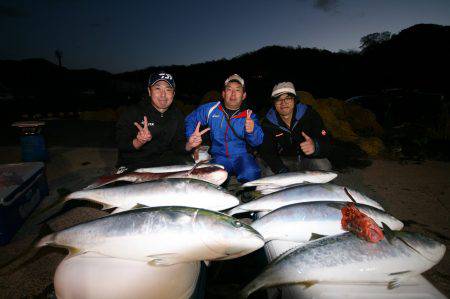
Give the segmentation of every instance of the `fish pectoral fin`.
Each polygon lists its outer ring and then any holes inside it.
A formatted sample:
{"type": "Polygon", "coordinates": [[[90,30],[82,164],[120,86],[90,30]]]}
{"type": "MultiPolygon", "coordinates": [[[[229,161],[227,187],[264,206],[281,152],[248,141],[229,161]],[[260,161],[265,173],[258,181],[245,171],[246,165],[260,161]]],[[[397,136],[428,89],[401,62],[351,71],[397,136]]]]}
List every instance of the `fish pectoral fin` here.
{"type": "Polygon", "coordinates": [[[165,253],[167,254],[152,255],[148,256],[149,260],[147,263],[151,266],[168,266],[180,263],[179,254],[175,253],[165,253]]]}
{"type": "Polygon", "coordinates": [[[401,284],[401,280],[399,279],[395,279],[390,281],[389,280],[387,288],[390,290],[394,289],[400,286],[401,284]]]}
{"type": "Polygon", "coordinates": [[[132,209],[133,209],[148,208],[149,206],[144,204],[138,203],[136,205],[131,208],[132,209]]]}
{"type": "Polygon", "coordinates": [[[311,233],[311,236],[309,240],[310,241],[318,239],[325,237],[325,235],[318,234],[314,233],[311,233]]]}
{"type": "Polygon", "coordinates": [[[390,275],[388,276],[393,276],[404,275],[412,272],[408,270],[406,270],[404,271],[396,272],[388,274],[390,275]]]}
{"type": "Polygon", "coordinates": [[[117,208],[113,210],[110,214],[110,215],[115,214],[129,210],[128,208],[118,207],[117,208]]]}
{"type": "Polygon", "coordinates": [[[102,210],[107,210],[112,209],[117,207],[109,204],[101,204],[103,205],[102,210]]]}
{"type": "Polygon", "coordinates": [[[400,286],[402,281],[406,279],[407,277],[411,276],[411,271],[407,270],[406,271],[402,271],[398,272],[390,273],[389,276],[396,276],[393,280],[389,281],[388,284],[387,288],[390,290],[396,288],[400,286]]]}
{"type": "Polygon", "coordinates": [[[344,207],[347,202],[344,203],[340,202],[330,202],[326,204],[329,207],[334,208],[340,210],[344,207]]]}
{"type": "Polygon", "coordinates": [[[69,252],[69,253],[66,257],[66,259],[79,255],[84,253],[85,252],[80,249],[81,248],[73,247],[67,247],[67,248],[69,252]]]}
{"type": "Polygon", "coordinates": [[[386,223],[382,222],[382,225],[383,233],[387,240],[392,246],[393,244],[393,239],[396,237],[395,232],[394,233],[386,223]]]}
{"type": "Polygon", "coordinates": [[[297,285],[301,285],[306,289],[307,289],[318,283],[320,281],[313,280],[309,280],[311,281],[304,281],[296,283],[297,285]]]}

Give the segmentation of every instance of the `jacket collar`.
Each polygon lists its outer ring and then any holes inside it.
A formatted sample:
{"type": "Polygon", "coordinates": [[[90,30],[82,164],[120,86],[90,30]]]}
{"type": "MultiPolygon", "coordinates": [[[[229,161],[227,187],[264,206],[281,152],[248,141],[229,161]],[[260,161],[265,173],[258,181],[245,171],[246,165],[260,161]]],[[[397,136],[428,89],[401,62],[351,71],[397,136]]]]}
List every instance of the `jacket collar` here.
{"type": "Polygon", "coordinates": [[[145,110],[149,115],[152,114],[166,114],[173,109],[174,102],[172,102],[172,103],[166,111],[162,113],[159,111],[152,105],[150,97],[145,97],[144,99],[140,101],[140,104],[144,112],[145,110]]]}
{"type": "MultiPolygon", "coordinates": [[[[285,130],[289,130],[285,126],[276,110],[275,110],[273,106],[268,112],[266,115],[266,119],[273,124],[278,127],[285,130]]],[[[294,120],[293,120],[291,129],[295,127],[295,126],[298,122],[303,116],[304,115],[307,108],[307,105],[300,103],[298,103],[294,108],[294,120]]]]}
{"type": "MultiPolygon", "coordinates": [[[[245,109],[246,110],[242,110],[237,114],[231,117],[232,118],[246,118],[247,114],[247,110],[245,109]]],[[[218,108],[221,111],[226,115],[228,114],[225,111],[225,110],[222,105],[223,105],[223,102],[221,102],[218,108]]],[[[238,109],[242,109],[243,108],[242,104],[241,107],[238,109]]]]}

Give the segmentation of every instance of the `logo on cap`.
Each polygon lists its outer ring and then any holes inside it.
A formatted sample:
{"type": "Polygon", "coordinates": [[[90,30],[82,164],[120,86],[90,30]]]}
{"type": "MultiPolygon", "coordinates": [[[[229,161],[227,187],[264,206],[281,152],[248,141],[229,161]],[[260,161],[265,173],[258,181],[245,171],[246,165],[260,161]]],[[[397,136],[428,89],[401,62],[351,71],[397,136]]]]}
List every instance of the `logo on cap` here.
{"type": "Polygon", "coordinates": [[[160,81],[164,81],[168,83],[172,88],[175,88],[175,83],[172,75],[169,74],[164,72],[158,72],[160,73],[155,73],[150,76],[148,85],[152,86],[158,82],[160,81]]]}

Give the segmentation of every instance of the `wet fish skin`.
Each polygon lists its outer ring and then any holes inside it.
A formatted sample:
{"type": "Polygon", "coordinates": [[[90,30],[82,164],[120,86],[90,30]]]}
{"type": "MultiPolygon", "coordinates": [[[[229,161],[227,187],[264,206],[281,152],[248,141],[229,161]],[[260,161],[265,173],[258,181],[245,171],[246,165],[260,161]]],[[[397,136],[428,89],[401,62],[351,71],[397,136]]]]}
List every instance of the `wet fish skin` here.
{"type": "MultiPolygon", "coordinates": [[[[307,202],[284,206],[269,213],[253,222],[251,226],[263,236],[266,242],[273,240],[281,240],[297,242],[306,242],[310,240],[313,234],[328,236],[338,234],[345,232],[341,224],[342,214],[340,209],[345,206],[349,202],[336,202],[320,201],[318,202],[307,202]]],[[[370,217],[381,227],[383,222],[389,226],[392,230],[401,230],[403,227],[403,223],[391,215],[383,211],[367,205],[359,204],[355,204],[358,209],[370,217]]]]}
{"type": "Polygon", "coordinates": [[[264,269],[262,273],[246,286],[240,293],[241,298],[246,298],[255,291],[264,288],[288,284],[299,284],[307,286],[316,283],[326,282],[339,283],[384,283],[390,288],[400,285],[403,279],[420,274],[429,269],[439,262],[445,253],[446,247],[442,244],[416,233],[402,232],[397,232],[397,237],[390,242],[384,239],[377,243],[370,243],[360,239],[352,233],[346,233],[322,238],[294,248],[288,251],[274,260],[264,269]]]}
{"type": "Polygon", "coordinates": [[[205,260],[232,259],[249,253],[263,246],[264,242],[261,237],[254,229],[227,215],[221,213],[200,209],[184,207],[159,207],[157,208],[145,208],[127,211],[86,222],[49,235],[43,238],[37,243],[37,247],[48,246],[54,246],[68,248],[72,256],[86,252],[95,252],[107,256],[132,260],[147,261],[152,265],[161,266],[185,262],[205,260]]]}
{"type": "Polygon", "coordinates": [[[337,177],[337,173],[333,172],[325,171],[303,171],[301,172],[291,172],[278,174],[269,176],[245,183],[243,186],[244,187],[260,186],[260,190],[268,188],[275,188],[292,185],[298,184],[313,183],[327,183],[337,177]]]}
{"type": "Polygon", "coordinates": [[[105,188],[99,188],[79,191],[69,194],[63,201],[68,201],[74,199],[87,199],[101,204],[106,208],[111,208],[116,207],[122,210],[127,210],[139,205],[150,207],[175,205],[176,206],[187,206],[212,210],[217,211],[228,209],[239,204],[239,200],[233,195],[223,188],[207,182],[194,179],[186,179],[168,178],[170,179],[157,180],[136,184],[105,188]]]}
{"type": "MultiPolygon", "coordinates": [[[[142,173],[143,172],[157,173],[176,172],[190,170],[193,168],[195,164],[190,164],[188,165],[173,165],[157,167],[141,168],[134,170],[134,172],[142,173]]],[[[202,168],[214,166],[212,167],[218,167],[224,170],[224,166],[223,166],[219,164],[202,164],[197,166],[197,168],[202,168]]]]}
{"type": "Polygon", "coordinates": [[[217,185],[221,185],[227,179],[228,175],[227,171],[222,168],[214,166],[210,166],[206,167],[198,167],[192,170],[186,170],[174,172],[157,173],[143,172],[132,172],[121,174],[117,174],[101,177],[93,183],[85,188],[87,190],[101,187],[119,181],[124,181],[134,183],[138,183],[161,179],[168,178],[192,178],[208,182],[217,185]]]}
{"type": "MultiPolygon", "coordinates": [[[[289,188],[266,195],[247,203],[238,206],[232,209],[227,213],[230,215],[234,215],[239,213],[252,212],[269,212],[281,207],[288,205],[302,202],[319,201],[342,201],[351,202],[350,197],[345,192],[344,187],[328,183],[326,184],[314,184],[301,186],[297,186],[289,188]]],[[[347,188],[349,192],[358,203],[369,205],[379,209],[384,210],[380,204],[357,191],[347,188]]]]}

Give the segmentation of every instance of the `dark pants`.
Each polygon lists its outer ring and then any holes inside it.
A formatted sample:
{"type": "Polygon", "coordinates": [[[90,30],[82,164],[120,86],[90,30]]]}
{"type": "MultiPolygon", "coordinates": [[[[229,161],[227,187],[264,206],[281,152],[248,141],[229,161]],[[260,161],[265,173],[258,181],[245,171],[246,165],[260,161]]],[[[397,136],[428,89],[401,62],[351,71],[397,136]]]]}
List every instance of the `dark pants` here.
{"type": "Polygon", "coordinates": [[[126,167],[127,171],[133,171],[139,168],[156,167],[174,165],[180,165],[191,164],[195,162],[189,155],[185,154],[178,154],[170,152],[167,152],[147,160],[133,161],[128,164],[122,165],[118,165],[118,168],[123,166],[126,167]]]}
{"type": "MultiPolygon", "coordinates": [[[[281,157],[283,163],[288,167],[289,171],[304,171],[308,170],[312,171],[313,170],[329,171],[333,168],[329,160],[325,158],[319,159],[309,158],[305,158],[299,159],[296,157],[281,157]]],[[[264,161],[262,159],[258,159],[258,162],[262,165],[264,165],[263,170],[263,176],[269,176],[274,174],[264,161]]]]}

